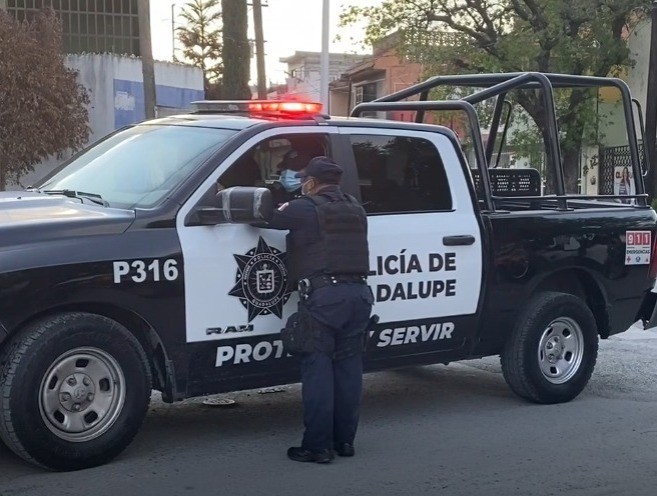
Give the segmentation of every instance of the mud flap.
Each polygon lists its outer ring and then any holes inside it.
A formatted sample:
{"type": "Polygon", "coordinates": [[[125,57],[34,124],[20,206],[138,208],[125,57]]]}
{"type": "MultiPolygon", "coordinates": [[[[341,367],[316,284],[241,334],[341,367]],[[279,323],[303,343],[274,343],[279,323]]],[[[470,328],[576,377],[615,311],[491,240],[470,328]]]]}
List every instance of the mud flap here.
{"type": "Polygon", "coordinates": [[[637,320],[641,320],[645,329],[657,327],[657,293],[648,290],[644,296],[641,306],[637,315],[637,320]]]}

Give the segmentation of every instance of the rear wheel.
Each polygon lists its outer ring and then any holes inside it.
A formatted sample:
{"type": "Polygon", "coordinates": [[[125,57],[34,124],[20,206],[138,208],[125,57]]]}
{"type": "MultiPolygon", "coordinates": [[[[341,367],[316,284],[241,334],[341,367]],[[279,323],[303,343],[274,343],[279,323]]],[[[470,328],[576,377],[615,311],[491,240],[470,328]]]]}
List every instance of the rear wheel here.
{"type": "Polygon", "coordinates": [[[512,334],[506,344],[501,357],[502,370],[509,387],[521,397],[539,403],[559,403],[569,401],[579,395],[589,381],[597,360],[598,342],[597,328],[594,317],[587,305],[579,298],[569,294],[552,292],[545,292],[537,295],[530,300],[526,309],[519,317],[512,334]]]}
{"type": "Polygon", "coordinates": [[[150,399],[151,385],[150,369],[146,355],[136,338],[120,324],[103,316],[84,313],[66,313],[47,317],[28,326],[13,339],[3,354],[1,361],[0,389],[2,393],[0,400],[0,437],[18,455],[29,461],[54,470],[73,470],[97,466],[114,458],[132,441],[144,419],[150,399]]]}

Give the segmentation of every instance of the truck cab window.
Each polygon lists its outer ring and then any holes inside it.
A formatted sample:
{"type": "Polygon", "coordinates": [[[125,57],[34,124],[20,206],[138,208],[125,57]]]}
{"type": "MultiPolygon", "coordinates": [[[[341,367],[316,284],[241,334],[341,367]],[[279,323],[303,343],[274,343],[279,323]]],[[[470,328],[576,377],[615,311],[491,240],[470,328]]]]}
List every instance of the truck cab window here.
{"type": "Polygon", "coordinates": [[[283,135],[263,141],[250,149],[224,172],[218,180],[218,189],[236,186],[245,186],[268,187],[272,192],[275,204],[279,205],[291,200],[300,193],[300,187],[299,180],[294,177],[295,173],[303,169],[313,157],[323,155],[330,156],[328,136],[319,134],[302,134],[300,135],[283,135]]]}
{"type": "Polygon", "coordinates": [[[421,138],[401,137],[378,135],[353,135],[350,137],[358,172],[362,200],[365,210],[369,213],[398,213],[432,211],[445,211],[453,209],[449,185],[442,160],[437,149],[430,141],[421,138]]]}

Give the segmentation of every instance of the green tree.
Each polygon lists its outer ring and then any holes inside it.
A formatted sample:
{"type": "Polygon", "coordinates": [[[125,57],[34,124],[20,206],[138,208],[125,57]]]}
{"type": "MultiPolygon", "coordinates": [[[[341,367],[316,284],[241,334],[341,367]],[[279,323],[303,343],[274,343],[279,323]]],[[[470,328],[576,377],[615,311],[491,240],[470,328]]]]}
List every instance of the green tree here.
{"type": "MultiPolygon", "coordinates": [[[[606,76],[631,65],[624,36],[642,17],[651,0],[388,0],[376,7],[348,7],[341,15],[342,26],[366,20],[366,41],[371,43],[398,29],[402,34],[401,51],[407,56],[424,63],[431,73],[459,72],[466,73],[539,71],[580,75],[606,76]]],[[[597,92],[585,89],[560,91],[557,101],[566,186],[569,192],[576,191],[580,150],[594,131],[594,100],[597,92]]],[[[536,91],[516,92],[517,101],[531,117],[543,137],[546,133],[544,108],[536,91]]]]}
{"type": "Polygon", "coordinates": [[[4,12],[0,11],[0,55],[0,190],[4,190],[10,180],[18,181],[21,176],[34,170],[34,166],[52,154],[61,159],[65,151],[76,151],[82,148],[88,140],[89,134],[87,105],[89,100],[86,90],[77,80],[77,73],[65,66],[62,51],[62,35],[61,24],[51,9],[37,13],[35,20],[19,22],[4,12]]]}
{"type": "Polygon", "coordinates": [[[247,35],[248,23],[247,0],[222,0],[222,10],[224,19],[223,38],[224,49],[223,54],[224,69],[223,74],[223,89],[224,97],[230,99],[251,99],[251,91],[248,84],[250,77],[250,46],[247,35]]]}
{"type": "Polygon", "coordinates": [[[190,0],[183,8],[180,15],[185,22],[185,26],[177,28],[177,37],[183,46],[183,58],[202,70],[204,81],[204,87],[207,97],[215,91],[217,86],[221,81],[222,64],[221,59],[222,55],[221,24],[222,13],[219,8],[220,0],[190,0]]]}

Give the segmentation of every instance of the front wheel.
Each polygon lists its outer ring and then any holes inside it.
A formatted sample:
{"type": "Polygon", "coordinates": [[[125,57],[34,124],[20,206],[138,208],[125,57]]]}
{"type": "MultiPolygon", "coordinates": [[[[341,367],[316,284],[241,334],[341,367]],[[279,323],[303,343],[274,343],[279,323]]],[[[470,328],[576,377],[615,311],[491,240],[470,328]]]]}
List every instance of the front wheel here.
{"type": "Polygon", "coordinates": [[[537,295],[530,300],[525,311],[521,313],[501,355],[501,362],[503,374],[508,385],[519,396],[538,403],[560,403],[569,401],[579,395],[590,379],[597,359],[598,337],[595,319],[587,305],[578,297],[566,293],[546,292],[537,295]]]}
{"type": "Polygon", "coordinates": [[[96,466],[111,460],[127,446],[136,434],[145,416],[150,399],[151,377],[148,360],[138,341],[125,327],[103,316],[85,313],[65,313],[47,317],[30,325],[13,338],[1,357],[0,391],[0,438],[17,454],[28,461],[53,470],[73,470],[96,466]]]}

